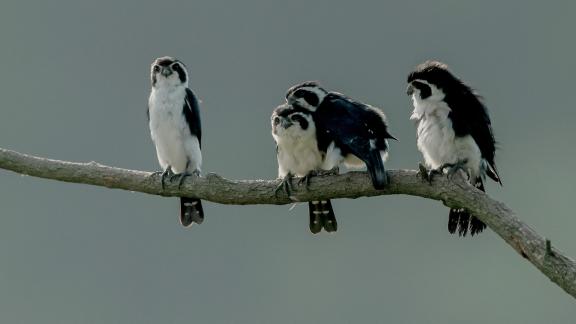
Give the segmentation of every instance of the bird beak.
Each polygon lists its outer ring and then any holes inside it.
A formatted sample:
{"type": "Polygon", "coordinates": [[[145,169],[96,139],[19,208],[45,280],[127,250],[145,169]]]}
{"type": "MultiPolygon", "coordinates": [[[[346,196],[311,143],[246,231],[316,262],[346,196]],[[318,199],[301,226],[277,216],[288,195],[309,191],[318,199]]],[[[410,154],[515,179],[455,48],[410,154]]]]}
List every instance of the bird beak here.
{"type": "Polygon", "coordinates": [[[282,117],[281,122],[282,127],[286,129],[290,127],[293,123],[289,120],[285,118],[283,118],[282,117]]]}
{"type": "Polygon", "coordinates": [[[406,94],[409,96],[411,96],[415,91],[415,89],[413,85],[411,84],[409,84],[406,90],[406,94]]]}
{"type": "Polygon", "coordinates": [[[170,67],[163,67],[161,73],[163,76],[167,77],[171,75],[172,73],[172,69],[171,71],[170,67]]]}

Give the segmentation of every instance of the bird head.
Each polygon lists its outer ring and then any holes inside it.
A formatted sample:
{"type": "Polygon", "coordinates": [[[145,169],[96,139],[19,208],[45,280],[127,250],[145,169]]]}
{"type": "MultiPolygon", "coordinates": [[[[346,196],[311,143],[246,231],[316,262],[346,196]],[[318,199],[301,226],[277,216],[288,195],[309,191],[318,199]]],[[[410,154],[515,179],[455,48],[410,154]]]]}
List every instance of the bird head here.
{"type": "Polygon", "coordinates": [[[306,109],[311,111],[315,111],[322,102],[323,98],[329,93],[324,89],[316,82],[312,81],[308,81],[294,86],[289,89],[286,94],[286,100],[288,104],[306,109]]]}
{"type": "Polygon", "coordinates": [[[272,134],[276,141],[278,143],[285,139],[298,140],[306,137],[315,136],[316,132],[314,122],[309,111],[301,108],[297,108],[287,104],[283,104],[275,109],[271,117],[272,134]]]}
{"type": "Polygon", "coordinates": [[[461,82],[456,77],[452,75],[448,69],[447,65],[437,61],[426,61],[416,67],[414,71],[410,73],[407,79],[408,85],[406,92],[408,96],[412,96],[413,100],[432,101],[439,101],[443,100],[447,91],[461,82]]]}
{"type": "Polygon", "coordinates": [[[152,63],[151,68],[151,79],[153,87],[162,86],[177,86],[182,85],[187,86],[188,80],[188,76],[185,65],[180,61],[172,57],[167,56],[158,58],[152,63]]]}

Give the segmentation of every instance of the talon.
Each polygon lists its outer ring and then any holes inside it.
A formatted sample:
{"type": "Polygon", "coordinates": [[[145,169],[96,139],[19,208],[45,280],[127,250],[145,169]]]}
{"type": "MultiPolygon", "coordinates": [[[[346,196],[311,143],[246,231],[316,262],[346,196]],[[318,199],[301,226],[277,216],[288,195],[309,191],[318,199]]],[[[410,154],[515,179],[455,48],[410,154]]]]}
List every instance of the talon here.
{"type": "Polygon", "coordinates": [[[311,178],[318,175],[320,173],[317,171],[311,171],[306,175],[298,180],[298,184],[299,186],[305,183],[305,186],[308,191],[310,184],[310,182],[311,178]]]}
{"type": "Polygon", "coordinates": [[[461,170],[469,177],[468,170],[467,172],[466,165],[468,161],[469,160],[465,159],[453,164],[446,164],[441,167],[445,168],[449,168],[447,174],[447,178],[451,180],[458,171],[461,170]]]}
{"type": "Polygon", "coordinates": [[[179,174],[174,174],[170,177],[170,181],[173,182],[177,179],[178,183],[178,189],[180,190],[182,186],[184,180],[186,176],[191,176],[192,174],[185,172],[183,172],[179,174]]]}
{"type": "Polygon", "coordinates": [[[293,190],[291,180],[292,180],[292,176],[291,174],[287,174],[282,180],[275,190],[275,197],[278,197],[278,192],[284,190],[289,197],[291,194],[292,188],[293,190]]]}
{"type": "Polygon", "coordinates": [[[157,171],[152,173],[152,177],[153,176],[161,175],[161,186],[162,190],[165,190],[165,181],[166,177],[174,175],[173,174],[173,173],[170,166],[169,166],[163,171],[157,171]]]}
{"type": "Polygon", "coordinates": [[[434,177],[435,175],[442,174],[443,167],[441,166],[440,168],[428,170],[422,163],[419,163],[419,171],[423,180],[428,182],[431,186],[434,177]]]}
{"type": "Polygon", "coordinates": [[[421,178],[425,181],[431,182],[431,180],[429,176],[429,172],[427,168],[421,163],[419,163],[418,168],[419,166],[419,171],[421,178]]]}
{"type": "Polygon", "coordinates": [[[338,175],[339,173],[339,168],[340,167],[336,166],[335,167],[329,170],[326,170],[328,171],[324,174],[331,175],[338,175]]]}
{"type": "Polygon", "coordinates": [[[339,167],[337,166],[329,170],[321,170],[313,171],[316,173],[313,175],[321,176],[338,175],[339,173],[339,167]]]}

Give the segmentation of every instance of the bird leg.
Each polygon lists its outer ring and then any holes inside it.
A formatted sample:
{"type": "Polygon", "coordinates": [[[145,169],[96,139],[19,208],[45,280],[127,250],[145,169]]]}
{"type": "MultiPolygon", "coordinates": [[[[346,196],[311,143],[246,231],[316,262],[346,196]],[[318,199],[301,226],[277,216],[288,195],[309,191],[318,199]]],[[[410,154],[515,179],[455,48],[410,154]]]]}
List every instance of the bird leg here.
{"type": "Polygon", "coordinates": [[[165,170],[163,171],[157,171],[152,173],[152,177],[153,176],[161,175],[161,185],[163,191],[165,188],[165,179],[168,177],[172,177],[174,174],[172,170],[171,171],[171,166],[167,166],[165,170]]]}
{"type": "Polygon", "coordinates": [[[298,180],[297,185],[300,186],[304,183],[305,183],[306,190],[307,188],[308,190],[310,183],[310,179],[317,174],[316,173],[315,171],[310,171],[309,173],[302,177],[298,180]]]}
{"type": "Polygon", "coordinates": [[[278,197],[278,192],[284,190],[288,196],[290,196],[293,189],[292,180],[292,176],[289,172],[282,180],[275,190],[275,196],[278,197]]]}
{"type": "Polygon", "coordinates": [[[180,190],[184,181],[185,177],[192,176],[199,177],[200,175],[200,171],[197,169],[191,172],[192,173],[185,172],[179,173],[181,174],[172,175],[170,180],[173,181],[175,180],[173,179],[178,179],[178,189],[180,190]]]}
{"type": "Polygon", "coordinates": [[[433,177],[436,175],[444,173],[443,172],[443,170],[442,165],[440,168],[428,170],[422,163],[419,163],[419,172],[423,180],[426,181],[430,184],[432,184],[433,177]]]}
{"type": "Polygon", "coordinates": [[[340,167],[336,166],[335,167],[329,170],[318,170],[317,173],[318,176],[337,175],[339,174],[339,168],[340,167]]]}
{"type": "Polygon", "coordinates": [[[300,178],[297,183],[299,186],[305,183],[306,190],[309,190],[310,180],[312,177],[320,175],[320,171],[313,170],[311,171],[303,177],[300,178]]]}
{"type": "Polygon", "coordinates": [[[311,171],[303,177],[299,179],[297,183],[300,187],[304,182],[306,185],[306,189],[308,190],[310,185],[310,181],[312,177],[318,176],[322,176],[335,175],[339,174],[339,170],[338,166],[335,167],[329,170],[321,170],[323,169],[317,170],[313,170],[311,171]]]}
{"type": "Polygon", "coordinates": [[[448,169],[447,175],[448,179],[452,179],[455,174],[460,170],[464,171],[465,174],[469,177],[469,176],[468,172],[466,168],[466,164],[468,163],[468,159],[464,159],[452,164],[447,163],[441,166],[443,170],[444,169],[448,169]]]}
{"type": "Polygon", "coordinates": [[[466,169],[466,165],[468,161],[467,159],[457,161],[456,163],[445,163],[435,169],[428,170],[422,163],[419,163],[419,167],[420,173],[423,179],[427,181],[431,184],[434,176],[439,174],[443,174],[447,168],[447,178],[452,179],[455,174],[460,170],[464,171],[468,176],[468,173],[466,169]]]}

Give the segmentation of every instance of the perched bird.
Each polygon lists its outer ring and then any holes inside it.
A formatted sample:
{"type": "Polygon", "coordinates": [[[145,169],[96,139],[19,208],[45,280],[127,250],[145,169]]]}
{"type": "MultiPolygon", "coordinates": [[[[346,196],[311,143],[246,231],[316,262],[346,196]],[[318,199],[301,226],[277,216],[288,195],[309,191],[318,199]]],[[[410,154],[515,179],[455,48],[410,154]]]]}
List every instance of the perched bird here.
{"type": "MultiPolygon", "coordinates": [[[[422,175],[430,181],[434,174],[441,174],[446,170],[450,176],[460,169],[465,171],[469,177],[470,182],[477,188],[484,191],[484,180],[486,175],[498,183],[502,184],[495,162],[495,141],[489,116],[487,109],[481,101],[479,97],[471,88],[450,72],[445,64],[435,61],[427,61],[417,67],[407,78],[408,85],[407,93],[412,99],[414,109],[411,118],[417,122],[417,145],[424,158],[426,165],[430,171],[421,165],[422,175]]],[[[448,226],[449,233],[455,233],[458,228],[459,236],[465,236],[469,228],[471,235],[475,235],[485,229],[486,225],[463,208],[455,208],[450,210],[448,226]]]]}
{"type": "MultiPolygon", "coordinates": [[[[162,186],[164,187],[165,178],[169,176],[170,180],[179,179],[180,187],[185,176],[191,175],[199,176],[202,162],[201,145],[201,125],[198,99],[188,87],[188,73],[184,64],[180,61],[171,57],[162,57],[156,59],[151,66],[151,83],[152,87],[148,104],[148,117],[151,136],[156,148],[157,157],[162,170],[162,186]]],[[[180,202],[180,220],[183,226],[189,226],[193,223],[203,223],[204,215],[201,201],[195,198],[181,197],[180,202]]]]}
{"type": "Polygon", "coordinates": [[[287,91],[286,98],[287,103],[298,109],[311,112],[316,125],[318,141],[324,144],[328,143],[325,160],[330,164],[338,165],[342,160],[346,166],[353,168],[366,166],[374,187],[381,190],[388,184],[388,180],[384,164],[388,154],[388,139],[396,139],[388,132],[385,114],[381,110],[363,103],[351,99],[342,94],[335,92],[329,92],[323,88],[316,82],[309,81],[293,86],[287,91]]]}
{"type": "MultiPolygon", "coordinates": [[[[302,181],[308,181],[310,176],[321,170],[329,170],[335,167],[335,164],[325,160],[328,143],[319,141],[317,137],[317,131],[312,113],[308,110],[285,104],[274,109],[271,119],[272,129],[272,135],[277,145],[278,175],[284,179],[281,185],[285,185],[286,191],[290,195],[291,177],[295,176],[302,177],[302,181]]],[[[315,234],[320,232],[323,228],[328,232],[333,232],[337,230],[337,221],[330,200],[309,201],[310,231],[315,234]]]]}

